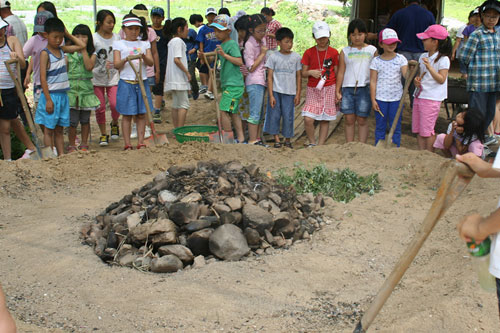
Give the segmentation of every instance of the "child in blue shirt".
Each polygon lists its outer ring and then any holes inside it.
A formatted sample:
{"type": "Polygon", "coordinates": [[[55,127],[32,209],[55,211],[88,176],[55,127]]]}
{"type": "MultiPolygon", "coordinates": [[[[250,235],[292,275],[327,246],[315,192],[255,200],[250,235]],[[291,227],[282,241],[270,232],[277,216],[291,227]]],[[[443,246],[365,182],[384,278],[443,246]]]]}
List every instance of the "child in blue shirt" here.
{"type": "MultiPolygon", "coordinates": [[[[213,21],[217,15],[217,11],[213,7],[209,7],[206,11],[207,24],[202,26],[199,31],[196,40],[200,43],[199,46],[200,52],[213,52],[220,43],[215,36],[214,29],[209,26],[213,21]]],[[[211,87],[212,85],[209,79],[208,70],[207,63],[206,65],[201,58],[200,60],[201,65],[199,69],[201,82],[202,84],[199,93],[204,94],[207,99],[214,99],[211,87]]],[[[214,57],[207,57],[209,63],[208,65],[213,66],[214,57]]]]}
{"type": "MultiPolygon", "coordinates": [[[[197,40],[198,35],[195,29],[190,28],[188,34],[188,38],[182,40],[185,42],[187,51],[188,66],[188,70],[191,76],[190,84],[191,86],[191,93],[194,100],[198,99],[199,93],[199,88],[195,73],[196,64],[198,58],[197,53],[199,49],[199,43],[197,40]]],[[[203,25],[203,19],[201,15],[197,14],[192,14],[189,20],[190,24],[197,28],[203,25]]]]}

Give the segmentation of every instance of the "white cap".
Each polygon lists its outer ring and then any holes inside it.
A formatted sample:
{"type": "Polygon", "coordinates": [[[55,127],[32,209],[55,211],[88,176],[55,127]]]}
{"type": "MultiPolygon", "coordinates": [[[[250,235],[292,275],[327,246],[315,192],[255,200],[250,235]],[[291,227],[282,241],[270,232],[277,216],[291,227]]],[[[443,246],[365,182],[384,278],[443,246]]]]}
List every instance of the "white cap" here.
{"type": "Polygon", "coordinates": [[[0,29],[2,29],[8,26],[8,23],[4,21],[4,20],[0,18],[0,29]]]}
{"type": "Polygon", "coordinates": [[[123,18],[122,25],[125,27],[137,26],[142,27],[142,25],[141,20],[137,17],[129,17],[124,19],[123,18]]]}
{"type": "Polygon", "coordinates": [[[330,37],[330,29],[327,23],[323,21],[318,21],[314,23],[313,28],[313,34],[315,39],[318,39],[324,37],[330,37]]]}
{"type": "Polygon", "coordinates": [[[8,0],[0,0],[0,8],[10,8],[11,6],[10,1],[8,0]]]}
{"type": "Polygon", "coordinates": [[[207,8],[206,12],[206,16],[210,14],[214,14],[217,15],[217,12],[215,8],[211,7],[207,8]]]}

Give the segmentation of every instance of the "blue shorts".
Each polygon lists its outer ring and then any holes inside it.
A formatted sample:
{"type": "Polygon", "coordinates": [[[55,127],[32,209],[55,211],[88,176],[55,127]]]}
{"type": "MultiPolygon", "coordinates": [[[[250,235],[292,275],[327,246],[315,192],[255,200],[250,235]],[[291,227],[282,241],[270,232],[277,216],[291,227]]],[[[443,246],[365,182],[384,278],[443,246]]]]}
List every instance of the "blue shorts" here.
{"type": "MultiPolygon", "coordinates": [[[[134,84],[128,83],[120,79],[118,85],[117,92],[116,105],[116,109],[121,115],[130,116],[141,114],[146,114],[146,109],[145,104],[142,97],[141,89],[139,84],[134,84]]],[[[150,108],[152,105],[151,91],[147,84],[147,80],[144,80],[144,84],[147,97],[150,108]]]]}
{"type": "Polygon", "coordinates": [[[144,86],[146,87],[154,87],[156,83],[155,82],[155,76],[151,76],[153,77],[148,77],[146,81],[147,81],[147,85],[144,86]]]}
{"type": "Polygon", "coordinates": [[[290,95],[273,92],[273,95],[276,101],[276,106],[272,108],[268,99],[266,115],[264,126],[264,132],[274,135],[278,135],[280,132],[280,123],[282,123],[282,135],[286,138],[292,138],[294,135],[294,114],[295,108],[294,101],[295,95],[290,95]]]}
{"type": "Polygon", "coordinates": [[[341,112],[344,114],[354,114],[360,117],[368,117],[372,108],[370,94],[370,90],[369,86],[365,87],[358,87],[356,90],[356,94],[354,94],[354,87],[348,87],[342,88],[341,112]]]}
{"type": "Polygon", "coordinates": [[[49,114],[46,111],[46,99],[45,94],[41,93],[38,103],[35,116],[35,123],[43,125],[47,128],[53,129],[57,126],[66,127],[70,126],[70,111],[69,100],[68,96],[66,92],[58,92],[56,93],[50,92],[50,97],[54,105],[54,109],[53,113],[49,114]]]}
{"type": "Polygon", "coordinates": [[[258,84],[253,84],[251,85],[247,85],[246,88],[248,94],[249,102],[250,115],[247,121],[252,124],[257,125],[261,122],[264,98],[264,96],[266,87],[262,85],[258,84]]]}

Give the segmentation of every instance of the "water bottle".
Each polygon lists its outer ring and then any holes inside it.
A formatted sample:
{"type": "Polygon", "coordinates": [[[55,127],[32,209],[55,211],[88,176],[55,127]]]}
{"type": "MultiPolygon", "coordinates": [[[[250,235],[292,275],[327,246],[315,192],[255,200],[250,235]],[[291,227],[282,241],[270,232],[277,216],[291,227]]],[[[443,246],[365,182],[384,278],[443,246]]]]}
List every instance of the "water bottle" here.
{"type": "Polygon", "coordinates": [[[490,274],[489,269],[489,257],[491,242],[489,237],[479,244],[476,244],[474,240],[467,243],[468,250],[470,254],[473,258],[473,265],[478,275],[479,283],[481,287],[485,290],[489,292],[496,292],[496,282],[494,277],[490,274]]]}

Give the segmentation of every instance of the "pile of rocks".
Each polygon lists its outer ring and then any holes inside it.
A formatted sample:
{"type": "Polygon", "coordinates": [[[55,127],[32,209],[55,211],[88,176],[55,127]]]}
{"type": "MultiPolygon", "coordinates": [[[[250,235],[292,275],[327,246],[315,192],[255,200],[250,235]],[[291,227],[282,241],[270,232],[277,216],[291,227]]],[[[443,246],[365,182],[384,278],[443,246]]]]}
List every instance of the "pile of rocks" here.
{"type": "Polygon", "coordinates": [[[238,260],[253,251],[259,255],[277,248],[287,248],[296,240],[307,238],[324,223],[321,211],[324,201],[321,195],[315,197],[311,194],[296,195],[293,189],[278,185],[273,179],[261,174],[255,165],[243,166],[238,160],[222,164],[216,161],[199,161],[196,166],[173,166],[142,187],[125,196],[118,202],[112,204],[96,217],[95,222],[85,225],[81,232],[85,242],[94,247],[94,251],[103,261],[155,272],[173,272],[187,267],[204,265],[207,257],[211,260],[238,260]]]}

